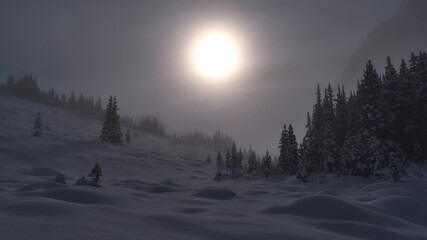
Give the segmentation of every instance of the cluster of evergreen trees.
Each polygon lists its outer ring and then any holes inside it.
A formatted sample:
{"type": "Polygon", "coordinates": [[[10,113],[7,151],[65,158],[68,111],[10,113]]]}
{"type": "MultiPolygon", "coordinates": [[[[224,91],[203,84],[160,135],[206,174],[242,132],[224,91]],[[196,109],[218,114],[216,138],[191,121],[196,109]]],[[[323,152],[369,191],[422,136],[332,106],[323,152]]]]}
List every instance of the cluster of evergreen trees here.
{"type": "Polygon", "coordinates": [[[128,116],[124,116],[123,118],[122,116],[122,121],[123,125],[139,130],[146,133],[149,133],[161,136],[167,136],[166,133],[164,124],[158,119],[155,117],[148,116],[139,121],[139,122],[134,120],[133,118],[128,116]]]}
{"type": "Polygon", "coordinates": [[[173,142],[187,144],[195,146],[199,146],[217,151],[221,149],[226,149],[231,147],[233,143],[233,139],[227,135],[222,133],[218,130],[211,136],[202,132],[198,131],[188,134],[181,134],[179,137],[175,134],[171,136],[173,142]]]}
{"type": "MultiPolygon", "coordinates": [[[[93,97],[86,97],[82,94],[77,98],[73,91],[69,94],[68,98],[65,94],[60,95],[52,88],[45,92],[41,91],[39,86],[38,86],[36,77],[31,74],[27,74],[15,81],[14,75],[9,75],[5,84],[0,84],[0,92],[5,92],[27,100],[35,101],[47,105],[61,108],[75,112],[85,116],[101,120],[104,116],[105,111],[103,110],[100,96],[95,102],[93,97]]],[[[123,117],[122,119],[123,125],[144,132],[162,136],[166,136],[165,128],[162,122],[154,117],[146,117],[137,123],[130,117],[123,117]]]]}
{"type": "MultiPolygon", "coordinates": [[[[277,158],[273,163],[272,157],[267,150],[265,155],[262,159],[256,155],[255,151],[253,151],[250,147],[249,151],[240,148],[237,151],[236,144],[233,141],[231,148],[227,148],[225,151],[225,156],[223,157],[222,151],[218,150],[217,156],[215,164],[217,170],[215,178],[220,179],[224,177],[229,177],[236,178],[245,175],[264,175],[267,177],[273,174],[278,173],[277,168],[277,158]]],[[[210,158],[209,154],[206,163],[210,165],[210,158]]]]}
{"type": "Polygon", "coordinates": [[[408,67],[405,60],[401,60],[399,72],[395,68],[388,57],[385,74],[380,76],[370,61],[368,61],[362,79],[358,83],[356,91],[351,91],[348,98],[343,87],[339,87],[335,97],[330,85],[326,88],[322,97],[319,85],[317,86],[316,99],[311,118],[307,113],[307,131],[299,147],[296,142],[294,133],[291,125],[283,128],[280,144],[279,168],[283,174],[295,175],[305,181],[308,174],[316,172],[329,172],[347,175],[353,175],[369,177],[373,176],[382,177],[388,173],[397,181],[404,172],[404,167],[411,162],[422,163],[427,160],[427,57],[425,52],[420,52],[418,56],[412,52],[408,67]]]}
{"type": "Polygon", "coordinates": [[[104,112],[101,105],[101,100],[99,96],[95,104],[93,97],[84,97],[82,93],[77,99],[73,91],[70,94],[68,98],[64,93],[60,97],[58,93],[55,92],[54,88],[50,89],[46,92],[40,91],[40,87],[38,86],[36,77],[31,74],[25,74],[24,76],[16,81],[14,75],[9,75],[6,84],[0,84],[0,91],[12,94],[18,97],[29,100],[34,101],[51,106],[58,107],[80,113],[83,115],[100,119],[103,117],[104,112]]]}
{"type": "Polygon", "coordinates": [[[262,159],[256,156],[255,151],[237,151],[234,143],[231,150],[226,150],[224,159],[220,150],[216,159],[217,179],[229,175],[236,177],[246,174],[268,176],[272,174],[280,174],[293,175],[306,182],[309,173],[335,173],[339,175],[352,175],[368,177],[374,176],[380,178],[388,175],[392,177],[393,181],[398,181],[405,172],[405,166],[412,162],[418,164],[427,163],[427,56],[425,52],[420,52],[418,56],[412,52],[408,67],[404,59],[401,60],[399,72],[396,70],[388,57],[384,75],[379,75],[370,61],[367,62],[362,79],[358,82],[356,91],[351,91],[348,98],[343,86],[338,88],[336,97],[330,83],[322,96],[319,84],[317,85],[316,102],[313,107],[312,116],[307,112],[307,130],[302,142],[298,145],[292,125],[284,125],[279,144],[279,157],[273,160],[268,151],[262,159]]]}

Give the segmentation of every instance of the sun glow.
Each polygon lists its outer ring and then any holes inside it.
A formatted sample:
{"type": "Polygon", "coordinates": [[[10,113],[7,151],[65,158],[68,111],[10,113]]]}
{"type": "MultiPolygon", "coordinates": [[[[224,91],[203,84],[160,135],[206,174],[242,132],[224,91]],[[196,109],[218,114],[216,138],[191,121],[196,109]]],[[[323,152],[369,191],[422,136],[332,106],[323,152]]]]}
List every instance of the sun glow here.
{"type": "Polygon", "coordinates": [[[206,27],[201,31],[194,35],[192,40],[190,43],[190,67],[196,78],[207,83],[219,83],[230,80],[236,77],[241,70],[243,61],[242,51],[243,45],[238,37],[238,31],[233,30],[220,25],[206,27]]]}
{"type": "Polygon", "coordinates": [[[236,49],[233,44],[229,39],[222,35],[210,35],[201,40],[201,41],[196,48],[195,55],[195,60],[198,68],[205,74],[211,77],[222,77],[227,75],[231,73],[236,65],[237,57],[236,49]]]}

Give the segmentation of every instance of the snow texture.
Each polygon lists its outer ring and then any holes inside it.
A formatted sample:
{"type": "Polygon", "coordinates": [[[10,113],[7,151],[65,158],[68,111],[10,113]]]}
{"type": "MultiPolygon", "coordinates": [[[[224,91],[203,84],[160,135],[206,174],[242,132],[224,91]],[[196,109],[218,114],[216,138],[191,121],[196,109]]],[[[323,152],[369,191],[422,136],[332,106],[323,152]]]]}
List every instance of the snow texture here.
{"type": "Polygon", "coordinates": [[[216,170],[213,165],[204,165],[207,150],[174,144],[166,138],[140,133],[140,138],[132,140],[132,145],[121,146],[97,140],[103,124],[94,120],[82,118],[57,108],[53,108],[7,96],[0,95],[0,189],[0,240],[17,239],[73,239],[239,239],[348,239],[427,239],[427,187],[426,168],[409,167],[407,176],[402,176],[401,182],[395,183],[385,180],[379,182],[359,177],[326,175],[319,185],[320,175],[309,175],[307,184],[293,177],[273,176],[267,178],[251,176],[218,181],[213,179],[216,170]],[[51,130],[44,133],[42,137],[33,137],[32,130],[34,116],[39,110],[44,123],[51,125],[51,130]],[[95,187],[85,177],[97,161],[103,170],[101,187],[95,187]]]}

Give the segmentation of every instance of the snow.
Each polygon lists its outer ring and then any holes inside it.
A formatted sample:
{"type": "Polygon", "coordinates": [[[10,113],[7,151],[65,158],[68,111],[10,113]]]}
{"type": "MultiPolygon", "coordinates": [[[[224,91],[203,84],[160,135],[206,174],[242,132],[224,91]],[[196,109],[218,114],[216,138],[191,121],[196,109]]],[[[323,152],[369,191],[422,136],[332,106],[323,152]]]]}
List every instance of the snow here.
{"type": "Polygon", "coordinates": [[[0,95],[0,239],[199,239],[412,239],[427,239],[427,186],[427,167],[408,168],[408,176],[402,177],[402,182],[391,183],[387,180],[378,181],[348,176],[343,177],[311,175],[305,184],[294,177],[272,176],[268,178],[247,176],[235,179],[215,180],[215,165],[204,165],[207,150],[174,144],[167,139],[139,132],[140,138],[132,140],[131,145],[121,146],[102,142],[98,140],[102,126],[101,122],[80,117],[76,114],[7,96],[0,95]],[[94,187],[86,177],[96,161],[102,169],[101,187],[94,187]],[[43,127],[43,136],[38,138],[31,135],[34,118],[40,110],[43,127]],[[55,182],[60,173],[67,184],[55,182]],[[50,125],[50,131],[45,130],[46,123],[50,125]]]}

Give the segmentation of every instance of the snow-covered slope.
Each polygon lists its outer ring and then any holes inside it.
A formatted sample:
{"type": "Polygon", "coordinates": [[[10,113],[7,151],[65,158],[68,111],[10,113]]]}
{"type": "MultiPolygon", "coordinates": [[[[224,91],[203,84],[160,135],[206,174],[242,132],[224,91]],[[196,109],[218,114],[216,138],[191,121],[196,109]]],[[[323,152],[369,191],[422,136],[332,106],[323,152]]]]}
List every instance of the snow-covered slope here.
{"type": "Polygon", "coordinates": [[[12,97],[0,95],[0,239],[208,239],[427,239],[427,179],[413,176],[413,168],[401,183],[376,182],[357,177],[341,177],[327,176],[323,184],[319,184],[318,177],[313,175],[310,183],[305,184],[293,178],[279,177],[260,179],[246,177],[235,180],[215,181],[213,166],[202,165],[206,154],[206,150],[173,144],[164,138],[141,133],[139,139],[133,139],[132,146],[117,146],[97,141],[101,127],[101,122],[83,118],[65,111],[12,97]],[[87,174],[95,162],[99,162],[103,172],[102,188],[73,185],[79,178],[87,174]],[[31,136],[33,120],[39,110],[44,124],[50,126],[50,131],[45,130],[42,139],[31,136]],[[66,185],[51,181],[60,171],[68,181],[66,185]]]}

